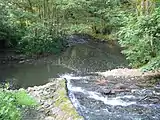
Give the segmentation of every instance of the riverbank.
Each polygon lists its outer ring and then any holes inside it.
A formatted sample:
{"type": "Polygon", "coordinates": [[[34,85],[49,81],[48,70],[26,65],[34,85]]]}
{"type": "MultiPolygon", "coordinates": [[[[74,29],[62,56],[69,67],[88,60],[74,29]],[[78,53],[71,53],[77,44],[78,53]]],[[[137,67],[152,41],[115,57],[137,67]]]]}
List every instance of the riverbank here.
{"type": "Polygon", "coordinates": [[[108,92],[104,92],[107,94],[112,94],[112,90],[115,95],[115,93],[124,92],[130,92],[134,89],[138,89],[143,88],[153,87],[158,84],[160,83],[160,71],[154,71],[156,72],[150,71],[146,72],[142,72],[141,69],[134,69],[124,68],[120,68],[118,69],[114,69],[103,72],[95,72],[100,76],[101,76],[97,81],[96,79],[96,84],[100,85],[101,86],[105,86],[105,89],[102,90],[102,92],[106,91],[106,88],[108,92]],[[109,87],[112,86],[111,88],[109,87]]]}
{"type": "Polygon", "coordinates": [[[109,119],[113,120],[117,120],[119,119],[124,120],[133,119],[131,120],[138,119],[145,119],[143,120],[150,119],[159,120],[160,114],[159,115],[160,101],[160,80],[158,77],[157,79],[153,77],[148,77],[148,75],[138,75],[137,72],[139,73],[138,70],[129,69],[125,68],[126,69],[115,69],[109,70],[103,73],[101,76],[99,71],[99,75],[95,74],[77,75],[72,74],[62,76],[67,79],[68,83],[68,89],[72,95],[74,99],[71,98],[71,101],[75,101],[78,105],[78,109],[83,115],[86,120],[109,120],[109,119]],[[134,70],[135,72],[136,74],[134,74],[134,70]]]}
{"type": "Polygon", "coordinates": [[[38,113],[39,113],[38,120],[83,120],[83,117],[79,115],[70,101],[67,95],[67,91],[65,81],[64,79],[51,79],[50,82],[45,85],[39,86],[29,87],[27,90],[28,93],[35,98],[36,101],[40,104],[37,109],[38,113]]]}
{"type": "Polygon", "coordinates": [[[124,68],[121,68],[117,69],[113,69],[108,71],[102,72],[95,72],[98,74],[106,77],[110,76],[121,77],[149,77],[160,76],[160,71],[152,71],[142,72],[142,70],[140,69],[134,69],[124,68]]]}
{"type": "MultiPolygon", "coordinates": [[[[4,49],[0,49],[0,64],[16,63],[20,63],[20,64],[33,62],[37,60],[42,59],[49,56],[55,56],[55,57],[60,54],[61,54],[66,51],[67,48],[72,47],[79,44],[86,44],[90,42],[98,44],[97,43],[101,44],[100,43],[106,44],[111,47],[121,47],[119,46],[117,41],[106,40],[94,37],[94,36],[87,34],[71,34],[73,35],[69,35],[64,38],[67,44],[65,48],[65,49],[64,49],[60,52],[56,54],[55,54],[52,52],[46,53],[48,52],[44,53],[46,52],[39,54],[33,54],[27,55],[23,53],[19,52],[16,51],[18,51],[17,49],[9,48],[4,49]]],[[[120,48],[119,49],[120,51],[120,48]]]]}

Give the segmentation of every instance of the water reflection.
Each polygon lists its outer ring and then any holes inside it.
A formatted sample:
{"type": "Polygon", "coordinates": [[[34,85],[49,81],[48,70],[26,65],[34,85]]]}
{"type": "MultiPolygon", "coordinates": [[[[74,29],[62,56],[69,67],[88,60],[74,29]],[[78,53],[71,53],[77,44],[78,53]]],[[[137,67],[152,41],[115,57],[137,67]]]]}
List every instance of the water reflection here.
{"type": "Polygon", "coordinates": [[[60,74],[76,72],[86,72],[103,71],[105,70],[127,65],[126,61],[124,57],[120,52],[120,48],[118,46],[109,44],[91,42],[91,43],[75,45],[67,49],[65,52],[58,56],[51,56],[34,61],[31,61],[27,63],[23,64],[7,64],[0,65],[0,80],[3,81],[3,80],[14,81],[17,85],[21,87],[25,87],[25,88],[29,86],[40,85],[47,83],[49,78],[58,77],[59,75],[60,74]]]}

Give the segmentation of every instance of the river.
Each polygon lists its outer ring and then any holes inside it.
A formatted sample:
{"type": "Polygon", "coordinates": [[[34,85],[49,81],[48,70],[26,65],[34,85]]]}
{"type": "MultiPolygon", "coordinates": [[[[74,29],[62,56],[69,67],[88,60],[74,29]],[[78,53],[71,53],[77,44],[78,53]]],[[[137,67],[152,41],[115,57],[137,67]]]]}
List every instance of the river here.
{"type": "MultiPolygon", "coordinates": [[[[148,87],[146,88],[142,87],[135,88],[128,92],[128,91],[116,94],[117,95],[102,95],[101,89],[105,89],[104,86],[100,86],[95,84],[97,79],[99,78],[95,72],[100,72],[112,69],[127,67],[128,63],[125,58],[120,52],[121,49],[118,45],[111,43],[88,42],[83,44],[79,44],[69,47],[66,51],[59,55],[55,56],[56,55],[46,57],[33,61],[32,60],[25,63],[18,63],[2,64],[0,67],[0,76],[1,81],[8,81],[15,84],[12,85],[25,88],[37,85],[42,85],[48,82],[50,78],[61,77],[67,79],[68,94],[73,104],[76,108],[79,113],[87,120],[160,120],[160,85],[157,84],[153,87],[148,87]]],[[[114,82],[108,86],[110,87],[114,86],[114,82]]]]}
{"type": "Polygon", "coordinates": [[[106,71],[104,70],[120,67],[121,67],[128,64],[127,63],[123,55],[119,53],[120,49],[118,46],[112,44],[108,44],[93,42],[89,42],[91,43],[81,44],[75,45],[70,47],[64,52],[62,54],[58,55],[57,56],[53,55],[36,60],[31,60],[25,63],[15,63],[1,64],[0,67],[0,80],[3,81],[8,81],[15,84],[19,87],[21,87],[25,88],[37,85],[42,85],[47,83],[50,77],[51,78],[55,78],[59,77],[59,75],[67,73],[82,73],[100,71],[106,71]]]}

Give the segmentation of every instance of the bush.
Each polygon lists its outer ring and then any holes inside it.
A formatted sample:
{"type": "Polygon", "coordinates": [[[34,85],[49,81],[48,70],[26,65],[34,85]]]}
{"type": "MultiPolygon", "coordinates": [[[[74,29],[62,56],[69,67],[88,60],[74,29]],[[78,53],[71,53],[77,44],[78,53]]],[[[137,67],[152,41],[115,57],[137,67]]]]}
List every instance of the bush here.
{"type": "Polygon", "coordinates": [[[21,113],[20,108],[23,106],[32,106],[36,105],[36,103],[34,99],[33,99],[23,90],[17,92],[13,92],[5,90],[0,90],[0,119],[3,120],[20,120],[21,118],[21,113]]]}
{"type": "Polygon", "coordinates": [[[19,42],[18,44],[19,48],[20,51],[28,55],[34,54],[51,53],[58,53],[64,48],[65,44],[63,40],[60,36],[54,36],[51,34],[49,29],[43,25],[41,24],[34,24],[29,27],[28,27],[26,32],[25,33],[25,34],[19,42]]]}
{"type": "Polygon", "coordinates": [[[160,13],[160,8],[157,8],[153,14],[145,16],[138,16],[138,17],[133,15],[128,18],[125,22],[126,22],[126,26],[122,27],[119,33],[119,42],[124,49],[122,52],[123,53],[128,57],[126,58],[130,61],[130,65],[134,67],[140,67],[144,65],[152,67],[146,69],[159,69],[160,63],[160,62],[158,59],[160,55],[160,13]]]}
{"type": "Polygon", "coordinates": [[[28,55],[34,54],[49,53],[58,53],[64,48],[65,44],[63,40],[60,36],[62,33],[58,27],[53,22],[53,18],[51,21],[49,18],[46,20],[39,18],[39,16],[38,12],[32,12],[24,8],[26,7],[22,5],[22,6],[23,7],[19,8],[14,4],[10,1],[3,0],[1,1],[0,2],[0,11],[1,9],[0,18],[1,19],[0,24],[1,28],[0,29],[0,41],[2,44],[1,40],[4,41],[4,42],[6,46],[4,47],[9,47],[16,48],[17,51],[20,52],[24,53],[28,55]]]}

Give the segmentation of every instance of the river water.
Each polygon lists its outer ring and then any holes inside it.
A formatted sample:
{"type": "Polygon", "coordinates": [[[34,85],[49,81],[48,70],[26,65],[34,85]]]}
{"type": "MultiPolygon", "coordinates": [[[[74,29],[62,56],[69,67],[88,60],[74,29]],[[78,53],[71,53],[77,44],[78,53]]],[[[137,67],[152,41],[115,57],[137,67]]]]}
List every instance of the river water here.
{"type": "MultiPolygon", "coordinates": [[[[48,82],[50,78],[61,77],[67,79],[68,94],[73,104],[76,108],[79,113],[87,120],[160,120],[160,85],[155,85],[154,87],[144,88],[135,88],[128,92],[122,92],[115,95],[103,95],[101,91],[105,89],[104,86],[100,86],[96,84],[96,80],[100,77],[93,73],[103,71],[121,67],[126,67],[128,64],[124,56],[120,52],[120,48],[115,44],[111,43],[107,43],[87,42],[89,43],[75,45],[70,47],[64,52],[61,55],[45,57],[35,61],[28,61],[27,63],[17,64],[13,63],[5,64],[0,65],[0,81],[8,81],[15,84],[12,85],[14,86],[27,88],[28,86],[42,85],[48,82]]],[[[107,86],[112,87],[116,83],[113,83],[107,86]]]]}
{"type": "MultiPolygon", "coordinates": [[[[97,76],[90,75],[84,76],[79,76],[72,74],[66,74],[61,76],[62,78],[66,78],[67,80],[67,84],[69,92],[69,96],[72,102],[82,116],[87,120],[160,120],[160,85],[157,85],[153,87],[143,88],[135,88],[130,91],[126,91],[112,95],[103,95],[102,92],[101,92],[104,86],[98,86],[95,82],[95,80],[99,77],[97,76]]],[[[110,85],[106,85],[109,86],[110,88],[110,85]]]]}
{"type": "Polygon", "coordinates": [[[23,87],[26,88],[30,86],[41,85],[45,84],[48,82],[49,78],[55,78],[59,77],[59,75],[67,73],[74,73],[81,72],[85,73],[87,72],[102,71],[106,71],[104,70],[115,68],[119,66],[123,66],[127,64],[124,57],[120,52],[119,53],[120,49],[118,46],[112,44],[108,44],[92,42],[91,43],[81,44],[69,47],[66,51],[61,54],[56,56],[54,55],[36,60],[32,60],[25,63],[19,64],[21,63],[16,63],[0,64],[0,81],[7,81],[11,82],[15,84],[19,87],[23,87]]]}

